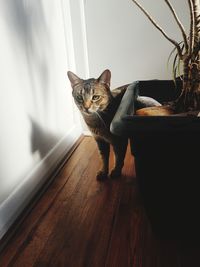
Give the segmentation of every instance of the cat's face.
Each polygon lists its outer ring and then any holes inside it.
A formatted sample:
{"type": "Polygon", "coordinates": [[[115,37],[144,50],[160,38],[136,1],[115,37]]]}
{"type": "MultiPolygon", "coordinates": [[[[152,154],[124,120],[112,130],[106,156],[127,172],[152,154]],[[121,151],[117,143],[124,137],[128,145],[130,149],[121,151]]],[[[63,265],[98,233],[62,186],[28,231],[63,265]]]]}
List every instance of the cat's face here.
{"type": "Polygon", "coordinates": [[[98,79],[89,79],[85,80],[81,79],[76,75],[70,71],[67,73],[73,90],[72,93],[73,96],[76,104],[80,110],[82,112],[86,114],[91,114],[100,111],[104,111],[107,107],[111,101],[112,97],[110,90],[110,82],[111,74],[109,70],[105,70],[100,76],[98,79]]]}

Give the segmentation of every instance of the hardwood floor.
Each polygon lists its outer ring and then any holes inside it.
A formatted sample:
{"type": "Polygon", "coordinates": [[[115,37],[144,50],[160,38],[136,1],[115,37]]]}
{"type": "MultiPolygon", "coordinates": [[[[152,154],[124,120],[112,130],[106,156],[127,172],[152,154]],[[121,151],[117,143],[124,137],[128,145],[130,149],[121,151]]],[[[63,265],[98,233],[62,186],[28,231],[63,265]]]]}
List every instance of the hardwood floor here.
{"type": "MultiPolygon", "coordinates": [[[[187,248],[172,241],[157,240],[154,236],[144,210],[137,187],[137,182],[134,169],[134,160],[129,151],[126,156],[126,162],[123,171],[123,177],[117,180],[109,180],[105,182],[98,182],[95,178],[96,171],[99,169],[100,163],[96,145],[91,137],[85,137],[81,143],[64,166],[46,192],[35,206],[29,216],[25,219],[16,233],[3,252],[0,257],[0,266],[5,267],[9,266],[24,267],[104,267],[194,267],[200,267],[200,250],[198,247],[192,248],[189,243],[187,248]]],[[[113,152],[112,154],[110,165],[113,166],[113,152]]]]}

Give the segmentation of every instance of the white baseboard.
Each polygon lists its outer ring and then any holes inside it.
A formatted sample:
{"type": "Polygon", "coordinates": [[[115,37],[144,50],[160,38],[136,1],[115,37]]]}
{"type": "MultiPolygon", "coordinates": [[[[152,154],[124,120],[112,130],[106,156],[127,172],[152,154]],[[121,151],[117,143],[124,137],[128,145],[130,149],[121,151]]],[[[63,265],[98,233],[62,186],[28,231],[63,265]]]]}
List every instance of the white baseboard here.
{"type": "Polygon", "coordinates": [[[63,159],[67,153],[82,134],[82,130],[76,125],[72,130],[57,143],[43,159],[39,162],[31,173],[26,176],[23,180],[18,186],[0,206],[0,240],[2,238],[16,220],[18,217],[27,206],[27,204],[31,201],[38,191],[44,185],[55,170],[58,165],[63,159]]]}
{"type": "Polygon", "coordinates": [[[83,133],[84,136],[92,136],[91,132],[88,130],[84,130],[83,133]]]}

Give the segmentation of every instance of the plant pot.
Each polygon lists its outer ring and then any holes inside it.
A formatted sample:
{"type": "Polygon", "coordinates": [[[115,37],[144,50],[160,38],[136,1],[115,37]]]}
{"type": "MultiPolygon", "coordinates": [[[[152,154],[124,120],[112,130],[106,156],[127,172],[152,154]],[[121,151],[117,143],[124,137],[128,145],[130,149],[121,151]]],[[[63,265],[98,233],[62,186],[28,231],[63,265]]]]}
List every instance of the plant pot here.
{"type": "Polygon", "coordinates": [[[175,99],[180,93],[180,81],[176,89],[173,81],[152,80],[150,81],[136,81],[129,86],[124,96],[113,120],[111,124],[111,131],[115,134],[121,136],[128,136],[130,140],[132,154],[134,154],[136,174],[140,191],[146,211],[155,234],[161,237],[172,237],[184,239],[200,237],[200,175],[199,170],[200,160],[198,156],[200,149],[200,117],[160,116],[138,116],[134,115],[135,109],[135,100],[138,95],[143,95],[153,97],[161,103],[175,99]]]}

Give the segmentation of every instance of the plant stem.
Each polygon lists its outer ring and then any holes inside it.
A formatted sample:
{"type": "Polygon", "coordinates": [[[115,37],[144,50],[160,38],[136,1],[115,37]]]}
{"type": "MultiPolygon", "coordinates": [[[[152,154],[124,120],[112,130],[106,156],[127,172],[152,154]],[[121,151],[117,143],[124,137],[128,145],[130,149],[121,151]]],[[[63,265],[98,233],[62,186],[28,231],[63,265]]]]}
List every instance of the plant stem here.
{"type": "Polygon", "coordinates": [[[170,0],[165,0],[165,1],[172,13],[182,33],[183,38],[186,51],[187,53],[188,49],[188,44],[186,32],[176,13],[173,7],[169,1],[170,0]]]}
{"type": "Polygon", "coordinates": [[[180,47],[178,43],[179,42],[177,42],[169,37],[165,32],[155,21],[150,15],[137,1],[138,0],[132,0],[132,2],[134,2],[141,10],[151,22],[164,36],[167,40],[171,42],[177,49],[180,59],[184,58],[183,57],[183,55],[180,47]]]}
{"type": "Polygon", "coordinates": [[[190,11],[190,31],[189,42],[190,40],[189,49],[189,55],[191,56],[193,51],[194,45],[194,9],[193,4],[191,0],[188,0],[189,7],[190,11]]]}

